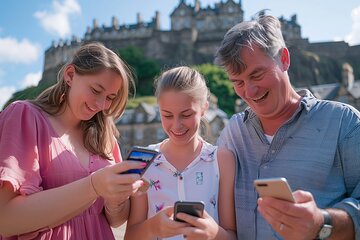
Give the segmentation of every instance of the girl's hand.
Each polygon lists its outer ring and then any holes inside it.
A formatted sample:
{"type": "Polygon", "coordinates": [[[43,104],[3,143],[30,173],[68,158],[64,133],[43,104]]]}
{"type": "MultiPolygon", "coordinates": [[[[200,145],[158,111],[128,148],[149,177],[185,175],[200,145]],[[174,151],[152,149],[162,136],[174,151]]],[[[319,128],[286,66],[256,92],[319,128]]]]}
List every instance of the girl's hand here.
{"type": "Polygon", "coordinates": [[[134,161],[125,161],[120,163],[103,168],[91,174],[91,180],[94,190],[97,194],[99,196],[103,197],[109,204],[114,205],[120,205],[123,203],[143,185],[143,181],[140,179],[140,175],[136,174],[120,174],[130,169],[137,169],[142,168],[145,166],[143,163],[134,161]]]}
{"type": "Polygon", "coordinates": [[[183,234],[182,233],[182,229],[183,229],[190,226],[190,224],[182,222],[174,221],[173,218],[173,207],[167,207],[157,213],[157,214],[148,220],[151,221],[151,228],[153,232],[152,235],[155,236],[162,238],[170,237],[183,234]]]}
{"type": "Polygon", "coordinates": [[[178,218],[183,220],[191,225],[183,229],[182,230],[182,234],[185,235],[187,240],[191,240],[194,239],[198,240],[202,239],[206,240],[215,239],[219,231],[219,226],[211,216],[204,209],[203,217],[201,218],[196,217],[183,213],[178,213],[177,216],[178,218]]]}

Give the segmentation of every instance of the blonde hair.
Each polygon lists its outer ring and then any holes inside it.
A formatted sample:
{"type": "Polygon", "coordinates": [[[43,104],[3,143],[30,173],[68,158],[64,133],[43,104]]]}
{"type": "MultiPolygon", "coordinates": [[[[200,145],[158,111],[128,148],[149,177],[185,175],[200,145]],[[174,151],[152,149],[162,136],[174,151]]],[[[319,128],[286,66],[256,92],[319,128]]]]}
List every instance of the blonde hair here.
{"type": "Polygon", "coordinates": [[[202,107],[206,104],[210,94],[205,81],[204,77],[196,70],[186,66],[179,67],[173,68],[162,73],[155,81],[156,90],[154,95],[159,99],[162,92],[169,90],[174,90],[182,92],[186,94],[190,97],[196,101],[199,101],[202,107]]]}
{"type": "Polygon", "coordinates": [[[92,153],[107,159],[111,159],[114,145],[114,136],[118,138],[119,134],[115,124],[114,120],[120,118],[124,112],[127,103],[129,92],[129,88],[134,86],[133,75],[126,63],[115,53],[100,43],[95,42],[81,46],[70,61],[60,69],[57,79],[57,83],[45,90],[32,102],[50,115],[58,115],[65,111],[68,96],[69,86],[64,79],[64,71],[68,65],[74,66],[76,73],[80,75],[89,75],[98,73],[106,69],[111,70],[118,74],[122,80],[121,88],[108,109],[99,112],[89,120],[85,121],[81,121],[81,127],[84,133],[83,138],[85,148],[92,153]]]}

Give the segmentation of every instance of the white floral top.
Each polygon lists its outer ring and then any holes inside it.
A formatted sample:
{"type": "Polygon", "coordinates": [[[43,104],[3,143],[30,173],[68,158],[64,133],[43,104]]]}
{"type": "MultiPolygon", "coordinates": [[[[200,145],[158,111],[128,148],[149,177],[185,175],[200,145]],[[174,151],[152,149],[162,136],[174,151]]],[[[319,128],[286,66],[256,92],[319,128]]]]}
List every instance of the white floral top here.
{"type": "MultiPolygon", "coordinates": [[[[178,172],[173,165],[168,162],[163,154],[160,154],[149,168],[144,175],[144,178],[150,182],[150,186],[147,192],[148,196],[148,218],[153,216],[162,209],[167,206],[173,206],[175,202],[179,200],[196,201],[203,201],[205,204],[205,209],[218,223],[218,203],[219,181],[219,170],[217,156],[217,147],[205,142],[203,142],[202,148],[200,153],[182,172],[178,172]]],[[[148,147],[159,150],[162,143],[151,145],[148,147]]],[[[183,239],[182,235],[165,239],[183,239]]]]}

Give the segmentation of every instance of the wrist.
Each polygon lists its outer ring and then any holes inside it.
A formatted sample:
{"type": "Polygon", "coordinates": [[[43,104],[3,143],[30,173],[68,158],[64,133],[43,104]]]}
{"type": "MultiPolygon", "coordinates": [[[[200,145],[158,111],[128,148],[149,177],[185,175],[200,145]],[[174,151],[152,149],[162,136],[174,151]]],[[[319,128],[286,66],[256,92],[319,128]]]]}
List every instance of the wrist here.
{"type": "Polygon", "coordinates": [[[113,216],[117,215],[124,210],[126,203],[129,200],[124,201],[123,203],[119,204],[114,207],[110,207],[109,205],[105,203],[104,205],[105,213],[108,215],[113,216]]]}
{"type": "Polygon", "coordinates": [[[90,183],[92,192],[95,197],[96,198],[100,197],[100,196],[94,185],[93,177],[94,173],[91,173],[89,177],[90,179],[90,183]]]}
{"type": "Polygon", "coordinates": [[[333,229],[331,216],[329,212],[323,209],[321,209],[321,212],[323,216],[323,219],[322,224],[318,233],[316,237],[316,239],[320,239],[321,240],[329,238],[332,232],[332,227],[333,229]]]}

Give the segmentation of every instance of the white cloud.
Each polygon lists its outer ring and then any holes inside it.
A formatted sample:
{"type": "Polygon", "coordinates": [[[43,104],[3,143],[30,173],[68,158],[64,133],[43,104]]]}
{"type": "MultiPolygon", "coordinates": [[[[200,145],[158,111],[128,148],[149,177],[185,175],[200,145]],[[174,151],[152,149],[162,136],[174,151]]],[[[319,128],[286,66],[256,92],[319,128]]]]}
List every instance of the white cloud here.
{"type": "Polygon", "coordinates": [[[353,45],[360,44],[360,4],[359,6],[353,9],[351,14],[352,20],[352,29],[351,33],[346,36],[345,39],[350,45],[353,45]]]}
{"type": "Polygon", "coordinates": [[[41,24],[45,30],[53,34],[58,35],[63,38],[70,34],[71,30],[69,18],[69,15],[75,13],[81,13],[81,8],[77,1],[78,0],[65,0],[62,5],[59,1],[55,0],[53,3],[53,9],[50,11],[39,11],[34,14],[35,17],[39,19],[41,24]]]}
{"type": "Polygon", "coordinates": [[[4,38],[0,38],[0,63],[8,62],[11,63],[31,63],[36,60],[39,57],[40,53],[40,46],[36,44],[30,43],[27,39],[23,39],[20,41],[14,38],[8,37],[4,38]]]}
{"type": "Polygon", "coordinates": [[[35,73],[31,73],[27,74],[22,82],[22,87],[26,88],[27,87],[33,86],[37,86],[39,82],[40,81],[42,76],[42,72],[37,72],[35,73]]]}
{"type": "Polygon", "coordinates": [[[16,88],[12,86],[8,86],[4,87],[0,87],[0,110],[1,110],[6,102],[10,99],[12,95],[16,90],[16,88]]]}

